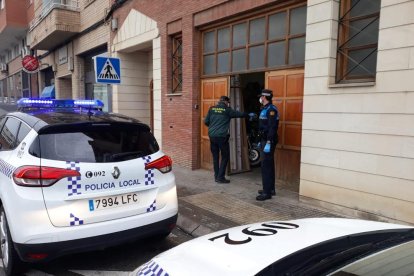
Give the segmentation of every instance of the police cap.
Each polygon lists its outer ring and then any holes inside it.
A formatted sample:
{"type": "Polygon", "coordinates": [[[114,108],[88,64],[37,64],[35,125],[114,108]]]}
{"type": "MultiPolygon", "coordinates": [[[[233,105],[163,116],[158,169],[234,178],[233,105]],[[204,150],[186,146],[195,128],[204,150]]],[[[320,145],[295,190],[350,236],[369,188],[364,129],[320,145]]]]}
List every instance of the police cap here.
{"type": "Polygon", "coordinates": [[[271,97],[269,98],[273,97],[273,91],[268,89],[263,89],[261,93],[260,95],[259,93],[259,97],[262,96],[271,97]]]}

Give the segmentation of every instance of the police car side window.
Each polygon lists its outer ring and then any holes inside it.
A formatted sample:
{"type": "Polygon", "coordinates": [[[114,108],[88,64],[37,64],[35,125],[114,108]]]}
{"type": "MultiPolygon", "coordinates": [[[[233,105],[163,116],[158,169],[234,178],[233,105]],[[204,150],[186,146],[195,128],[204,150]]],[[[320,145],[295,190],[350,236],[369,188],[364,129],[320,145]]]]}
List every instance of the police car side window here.
{"type": "Polygon", "coordinates": [[[15,146],[18,146],[20,144],[30,131],[30,128],[26,125],[23,123],[21,123],[20,128],[18,133],[16,142],[15,146]]]}
{"type": "Polygon", "coordinates": [[[1,131],[5,123],[7,118],[4,116],[2,118],[1,116],[0,123],[0,131],[1,131]]]}
{"type": "Polygon", "coordinates": [[[6,122],[0,134],[0,138],[1,150],[10,150],[14,148],[18,130],[19,129],[20,121],[17,120],[9,117],[6,122]]]}

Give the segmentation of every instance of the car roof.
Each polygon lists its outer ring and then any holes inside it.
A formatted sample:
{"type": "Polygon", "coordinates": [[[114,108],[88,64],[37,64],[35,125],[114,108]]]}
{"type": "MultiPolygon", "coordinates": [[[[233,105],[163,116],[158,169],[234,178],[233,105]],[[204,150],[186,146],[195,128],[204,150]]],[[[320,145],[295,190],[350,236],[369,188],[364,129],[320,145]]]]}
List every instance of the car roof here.
{"type": "Polygon", "coordinates": [[[147,125],[136,119],[124,115],[113,113],[109,113],[95,110],[89,111],[87,109],[79,110],[81,109],[62,108],[57,109],[30,109],[23,111],[12,112],[7,114],[7,116],[12,116],[20,119],[26,123],[37,131],[45,127],[55,125],[64,125],[84,123],[130,123],[143,125],[147,127],[147,125]]]}
{"type": "Polygon", "coordinates": [[[408,226],[377,222],[350,219],[328,218],[313,218],[281,222],[266,222],[240,226],[220,231],[200,237],[182,244],[155,257],[150,261],[157,265],[170,275],[254,275],[273,263],[306,248],[312,247],[323,242],[341,237],[362,233],[394,229],[414,229],[408,226]],[[235,241],[247,241],[250,236],[250,241],[240,244],[232,244],[228,239],[235,241]],[[266,224],[275,226],[274,231],[264,230],[266,224]],[[299,226],[292,228],[289,224],[299,226]],[[245,234],[252,230],[251,235],[245,234]]]}

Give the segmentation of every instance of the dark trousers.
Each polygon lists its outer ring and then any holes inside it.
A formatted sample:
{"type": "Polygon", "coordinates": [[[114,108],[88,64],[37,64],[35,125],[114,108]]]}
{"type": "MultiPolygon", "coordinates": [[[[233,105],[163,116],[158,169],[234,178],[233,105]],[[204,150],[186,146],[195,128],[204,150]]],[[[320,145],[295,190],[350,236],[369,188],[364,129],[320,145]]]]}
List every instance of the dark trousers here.
{"type": "Polygon", "coordinates": [[[275,190],[275,163],[274,159],[275,145],[273,142],[269,153],[265,153],[263,150],[265,145],[266,145],[266,140],[262,140],[261,142],[262,158],[261,166],[262,178],[263,191],[267,194],[271,194],[271,191],[275,190]]]}
{"type": "Polygon", "coordinates": [[[224,179],[227,166],[228,163],[230,158],[229,142],[229,137],[210,137],[210,146],[213,158],[214,170],[215,179],[224,179]],[[220,159],[220,152],[221,154],[221,162],[219,161],[220,159]]]}

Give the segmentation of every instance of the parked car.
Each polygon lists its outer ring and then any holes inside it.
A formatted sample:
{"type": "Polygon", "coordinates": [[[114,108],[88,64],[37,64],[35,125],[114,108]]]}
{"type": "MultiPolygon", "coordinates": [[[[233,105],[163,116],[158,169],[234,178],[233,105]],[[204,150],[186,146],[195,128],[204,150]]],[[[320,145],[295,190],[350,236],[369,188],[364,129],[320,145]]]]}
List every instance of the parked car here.
{"type": "Polygon", "coordinates": [[[258,223],[236,227],[220,231],[188,241],[157,256],[134,271],[131,275],[167,275],[171,276],[204,275],[256,275],[260,276],[277,275],[374,275],[414,275],[414,228],[409,226],[359,220],[332,218],[314,218],[280,222],[276,221],[258,223]]]}
{"type": "Polygon", "coordinates": [[[7,275],[11,275],[21,268],[21,262],[35,262],[49,260],[65,254],[110,246],[132,240],[156,235],[167,236],[175,226],[178,210],[176,188],[171,159],[161,151],[148,126],[135,119],[120,115],[102,112],[102,102],[96,101],[21,99],[18,103],[19,111],[7,114],[0,118],[0,235],[3,266],[7,275]]]}

